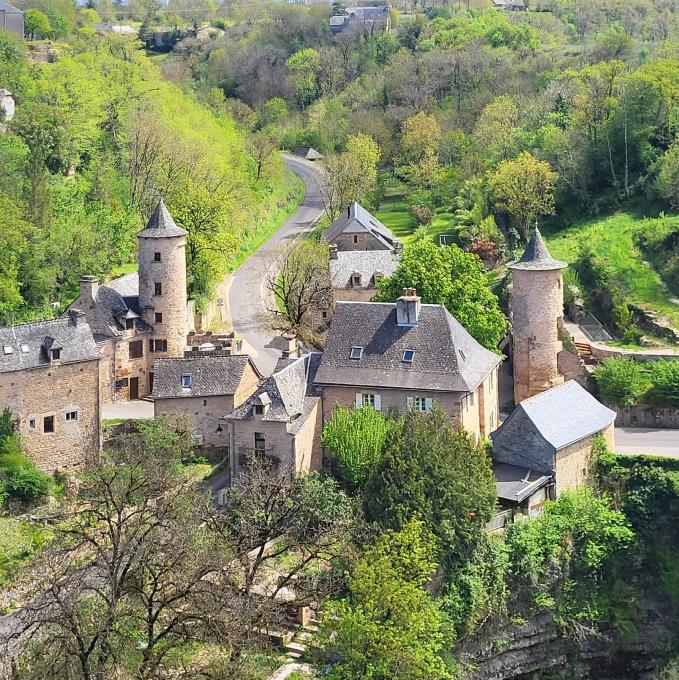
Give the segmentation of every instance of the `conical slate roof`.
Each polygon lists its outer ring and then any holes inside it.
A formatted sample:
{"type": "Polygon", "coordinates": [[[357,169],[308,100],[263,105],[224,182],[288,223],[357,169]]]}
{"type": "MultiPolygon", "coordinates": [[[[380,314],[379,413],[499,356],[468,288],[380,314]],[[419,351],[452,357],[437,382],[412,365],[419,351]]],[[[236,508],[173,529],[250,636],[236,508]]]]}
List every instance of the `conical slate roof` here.
{"type": "Polygon", "coordinates": [[[178,227],[166,207],[161,197],[156,208],[150,218],[144,230],[141,231],[136,235],[140,238],[149,238],[178,237],[186,235],[188,232],[182,228],[178,227]]]}
{"type": "Polygon", "coordinates": [[[543,271],[562,269],[568,267],[567,263],[554,259],[551,255],[542,237],[537,226],[522,257],[518,261],[512,262],[507,266],[511,269],[532,270],[543,271]]]}

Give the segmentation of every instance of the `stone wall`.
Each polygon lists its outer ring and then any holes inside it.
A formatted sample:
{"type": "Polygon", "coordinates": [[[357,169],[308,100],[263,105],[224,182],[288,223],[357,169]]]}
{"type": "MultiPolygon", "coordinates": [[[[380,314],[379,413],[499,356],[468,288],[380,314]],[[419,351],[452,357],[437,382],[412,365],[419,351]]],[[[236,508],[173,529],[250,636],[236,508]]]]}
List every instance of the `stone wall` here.
{"type": "Polygon", "coordinates": [[[221,436],[217,431],[220,423],[220,419],[235,408],[233,395],[223,395],[210,397],[191,397],[154,400],[154,416],[164,415],[171,419],[182,416],[190,418],[193,424],[193,434],[202,437],[202,446],[224,446],[228,436],[223,427],[221,436]]]}
{"type": "MultiPolygon", "coordinates": [[[[555,490],[558,497],[565,490],[578,488],[585,485],[591,470],[592,462],[591,458],[592,442],[595,435],[591,435],[556,452],[555,481],[555,490]]],[[[614,451],[614,427],[612,425],[600,433],[604,436],[610,449],[614,451]]]]}
{"type": "Polygon", "coordinates": [[[384,244],[368,232],[355,234],[345,233],[340,234],[334,241],[337,246],[338,251],[361,251],[384,250],[388,249],[384,244]],[[354,236],[358,242],[354,243],[354,236]]]}
{"type": "Polygon", "coordinates": [[[616,424],[623,427],[665,428],[670,429],[679,428],[679,408],[662,408],[642,404],[630,407],[622,407],[607,405],[617,413],[616,424]]]}
{"type": "Polygon", "coordinates": [[[80,468],[88,456],[95,455],[100,450],[100,419],[99,360],[67,364],[56,364],[43,368],[0,374],[0,403],[8,405],[18,420],[18,428],[25,452],[41,470],[51,473],[57,470],[68,471],[80,468]],[[54,417],[54,433],[44,432],[44,418],[50,416],[54,417]],[[66,413],[77,412],[77,419],[66,421],[66,413]]]}
{"type": "Polygon", "coordinates": [[[232,449],[232,463],[235,477],[239,471],[239,456],[245,455],[255,450],[255,433],[262,433],[265,438],[265,454],[278,458],[282,466],[292,468],[294,463],[294,451],[293,446],[294,438],[288,432],[288,423],[263,420],[261,416],[254,416],[250,419],[230,421],[232,449]]]}
{"type": "Polygon", "coordinates": [[[295,435],[294,440],[294,447],[295,469],[296,474],[317,470],[321,469],[322,461],[321,437],[323,428],[321,402],[319,398],[313,407],[305,422],[295,435]]]}

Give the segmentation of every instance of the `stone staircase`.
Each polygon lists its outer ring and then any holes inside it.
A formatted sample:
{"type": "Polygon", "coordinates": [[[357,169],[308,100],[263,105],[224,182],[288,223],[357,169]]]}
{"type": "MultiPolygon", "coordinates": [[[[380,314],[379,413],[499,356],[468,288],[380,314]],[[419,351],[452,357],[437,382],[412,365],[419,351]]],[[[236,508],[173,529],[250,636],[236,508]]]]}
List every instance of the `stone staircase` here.
{"type": "Polygon", "coordinates": [[[295,662],[307,656],[310,651],[317,647],[314,641],[315,636],[319,631],[319,622],[315,619],[311,619],[307,625],[297,629],[291,641],[282,645],[287,657],[291,662],[295,662]]]}

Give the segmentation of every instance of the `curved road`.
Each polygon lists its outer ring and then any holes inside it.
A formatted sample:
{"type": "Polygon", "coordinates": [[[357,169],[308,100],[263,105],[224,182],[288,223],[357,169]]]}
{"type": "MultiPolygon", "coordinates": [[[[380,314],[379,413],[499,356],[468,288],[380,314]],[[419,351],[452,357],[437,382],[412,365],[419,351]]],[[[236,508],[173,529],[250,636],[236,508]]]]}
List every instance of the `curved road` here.
{"type": "Polygon", "coordinates": [[[264,283],[267,270],[280,249],[285,245],[313,227],[323,213],[323,206],[319,191],[319,182],[323,169],[304,159],[285,155],[284,162],[305,184],[305,194],[303,202],[296,211],[233,275],[228,297],[228,307],[233,329],[237,335],[243,338],[243,352],[250,354],[260,371],[267,376],[271,374],[281,354],[282,342],[280,335],[267,328],[264,322],[266,308],[264,303],[265,295],[264,283]]]}

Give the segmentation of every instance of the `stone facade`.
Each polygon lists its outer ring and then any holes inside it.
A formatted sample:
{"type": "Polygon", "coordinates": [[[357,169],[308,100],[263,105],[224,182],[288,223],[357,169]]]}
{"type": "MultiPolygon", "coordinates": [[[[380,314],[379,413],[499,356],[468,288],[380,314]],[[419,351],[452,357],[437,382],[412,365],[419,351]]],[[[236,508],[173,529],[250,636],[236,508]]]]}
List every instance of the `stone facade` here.
{"type": "MultiPolygon", "coordinates": [[[[557,451],[555,458],[555,491],[557,496],[567,490],[574,489],[586,485],[592,466],[592,447],[594,434],[557,451]]],[[[609,447],[614,447],[614,425],[610,426],[599,433],[604,437],[609,447]]]]}
{"type": "Polygon", "coordinates": [[[359,251],[382,250],[387,249],[383,241],[378,240],[375,236],[369,233],[342,233],[334,239],[338,251],[359,251]]]}

